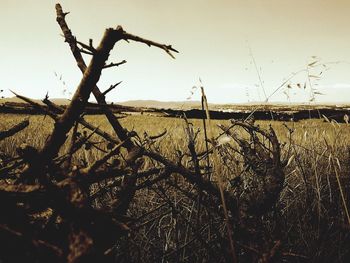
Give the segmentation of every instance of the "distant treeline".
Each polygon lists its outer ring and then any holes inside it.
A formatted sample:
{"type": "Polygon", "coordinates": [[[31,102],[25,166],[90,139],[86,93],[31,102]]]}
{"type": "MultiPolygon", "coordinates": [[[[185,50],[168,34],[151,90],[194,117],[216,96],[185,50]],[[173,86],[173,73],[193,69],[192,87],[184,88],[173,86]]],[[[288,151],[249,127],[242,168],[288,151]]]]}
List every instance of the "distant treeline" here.
{"type": "MultiPolygon", "coordinates": [[[[209,111],[210,117],[211,119],[224,120],[230,119],[243,120],[247,118],[252,116],[256,120],[267,120],[290,121],[297,121],[305,119],[313,119],[324,118],[324,116],[331,120],[331,119],[340,122],[344,122],[344,116],[350,114],[350,110],[341,109],[311,109],[313,110],[287,111],[277,111],[257,110],[253,112],[231,112],[213,111],[209,111]]],[[[168,110],[162,110],[167,116],[172,117],[176,117],[181,116],[185,113],[187,118],[195,119],[199,119],[206,118],[206,114],[205,111],[197,109],[183,111],[167,109],[168,110]]]]}
{"type": "MultiPolygon", "coordinates": [[[[337,108],[332,109],[328,108],[324,108],[296,110],[295,109],[287,111],[285,107],[281,110],[256,110],[252,112],[248,111],[234,111],[230,112],[218,111],[213,110],[209,111],[211,120],[212,119],[222,120],[233,119],[241,120],[251,116],[257,120],[267,120],[290,121],[297,121],[310,118],[315,119],[327,117],[328,119],[332,119],[338,122],[344,122],[344,116],[350,115],[350,110],[342,108],[341,109],[337,108]]],[[[184,113],[187,118],[196,119],[201,119],[206,117],[205,111],[199,109],[183,110],[164,109],[144,108],[140,108],[115,104],[110,104],[106,106],[111,109],[113,113],[126,113],[130,112],[156,114],[159,116],[176,117],[181,117],[184,113]]],[[[0,105],[0,113],[29,114],[46,114],[43,110],[26,103],[10,102],[6,102],[0,105]]],[[[103,109],[99,104],[89,103],[85,110],[86,114],[91,115],[104,113],[103,109]]],[[[60,105],[61,108],[65,109],[67,105],[60,105]]],[[[42,105],[43,108],[48,109],[47,105],[42,105]]]]}

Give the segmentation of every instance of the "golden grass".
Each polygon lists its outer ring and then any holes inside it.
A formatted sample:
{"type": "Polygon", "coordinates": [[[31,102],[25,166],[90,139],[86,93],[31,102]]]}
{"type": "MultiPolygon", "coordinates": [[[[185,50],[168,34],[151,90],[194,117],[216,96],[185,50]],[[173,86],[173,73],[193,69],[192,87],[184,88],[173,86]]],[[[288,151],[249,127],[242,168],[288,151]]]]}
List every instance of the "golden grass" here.
{"type": "MultiPolygon", "coordinates": [[[[305,120],[300,122],[256,121],[259,125],[266,128],[271,124],[274,129],[282,146],[282,156],[288,163],[285,169],[286,178],[284,190],[282,191],[278,205],[281,221],[284,225],[281,236],[285,235],[284,242],[284,247],[305,255],[319,255],[319,259],[329,260],[338,255],[339,247],[343,246],[343,253],[350,253],[347,247],[348,241],[342,234],[344,224],[348,229],[349,219],[348,211],[350,196],[350,125],[320,120],[305,120]],[[321,229],[330,229],[325,234],[321,229]],[[328,246],[326,251],[323,246],[328,246]]],[[[184,152],[188,151],[184,121],[181,119],[140,115],[132,115],[120,120],[125,129],[136,131],[142,139],[145,133],[151,136],[161,134],[166,128],[167,134],[158,140],[154,147],[170,159],[176,159],[175,154],[177,150],[184,152]]],[[[29,127],[15,135],[0,142],[0,152],[10,155],[15,155],[16,148],[22,143],[26,143],[40,149],[53,128],[53,122],[49,117],[39,116],[29,116],[30,120],[29,127]]],[[[235,163],[224,164],[223,157],[216,152],[212,155],[210,160],[214,170],[213,179],[217,179],[219,174],[225,182],[224,187],[230,187],[228,182],[237,175],[240,167],[235,167],[235,163]]],[[[138,193],[130,212],[139,216],[151,209],[160,205],[155,194],[150,191],[138,193]]],[[[73,162],[78,163],[86,162],[91,163],[106,154],[94,148],[88,149],[83,148],[75,154],[73,162]]],[[[27,117],[23,115],[0,114],[0,130],[10,127],[27,117]]],[[[112,134],[113,130],[104,116],[95,115],[86,117],[87,121],[112,134]]],[[[200,129],[196,147],[198,152],[205,151],[205,144],[202,124],[202,120],[189,120],[194,126],[194,130],[200,129]]],[[[211,120],[211,127],[214,138],[221,132],[216,124],[230,125],[230,121],[211,120]]],[[[91,141],[102,142],[97,146],[107,150],[107,144],[95,134],[91,141]]],[[[144,163],[144,169],[150,168],[153,164],[149,160],[144,163]]],[[[69,144],[67,142],[61,149],[62,153],[66,152],[69,144]]],[[[273,223],[267,227],[273,229],[273,223]]]]}
{"type": "MultiPolygon", "coordinates": [[[[294,148],[290,151],[290,155],[294,155],[287,169],[291,171],[297,168],[298,159],[304,162],[311,162],[315,175],[319,170],[320,163],[329,163],[330,154],[334,158],[338,158],[340,165],[345,169],[349,162],[348,155],[350,132],[350,125],[346,124],[329,123],[322,120],[306,120],[298,122],[289,122],[285,123],[276,121],[256,121],[260,126],[265,128],[272,125],[276,133],[281,144],[284,145],[282,154],[285,154],[291,144],[294,148]],[[290,139],[290,134],[285,125],[294,130],[290,139]]],[[[167,132],[166,136],[162,137],[157,145],[161,153],[171,157],[176,150],[187,150],[187,145],[184,122],[182,119],[141,115],[132,115],[120,120],[121,124],[127,129],[136,131],[140,137],[143,137],[145,132],[149,135],[156,135],[162,133],[166,128],[167,132]]],[[[34,115],[29,117],[30,123],[29,127],[17,134],[0,142],[0,149],[5,153],[12,155],[16,147],[22,143],[26,143],[40,149],[53,128],[53,122],[49,117],[34,115]]],[[[27,117],[23,115],[6,114],[0,114],[0,129],[5,129],[27,117]]],[[[86,116],[86,120],[113,135],[113,130],[104,116],[100,115],[86,116]]],[[[204,136],[202,130],[202,120],[189,120],[194,125],[195,129],[201,129],[197,143],[197,150],[200,152],[205,150],[204,136]]],[[[219,124],[230,125],[230,120],[211,120],[212,131],[215,138],[222,131],[216,126],[219,124]]],[[[90,162],[104,154],[93,148],[84,154],[90,162]]],[[[213,162],[216,167],[220,167],[220,160],[214,156],[213,162]]],[[[100,137],[94,136],[93,141],[103,141],[100,137]]],[[[62,148],[63,153],[66,149],[67,143],[62,148]]]]}

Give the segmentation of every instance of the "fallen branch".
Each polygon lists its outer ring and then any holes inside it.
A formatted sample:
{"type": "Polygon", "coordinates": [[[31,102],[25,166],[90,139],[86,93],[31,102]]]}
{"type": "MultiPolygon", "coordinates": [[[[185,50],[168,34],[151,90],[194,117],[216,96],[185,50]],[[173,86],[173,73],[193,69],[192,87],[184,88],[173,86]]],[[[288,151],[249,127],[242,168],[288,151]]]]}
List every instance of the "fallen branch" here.
{"type": "Polygon", "coordinates": [[[0,131],[0,140],[2,140],[8,137],[12,136],[17,133],[26,128],[29,124],[29,120],[27,119],[28,120],[23,120],[23,121],[15,125],[11,128],[7,130],[3,131],[0,131]]]}

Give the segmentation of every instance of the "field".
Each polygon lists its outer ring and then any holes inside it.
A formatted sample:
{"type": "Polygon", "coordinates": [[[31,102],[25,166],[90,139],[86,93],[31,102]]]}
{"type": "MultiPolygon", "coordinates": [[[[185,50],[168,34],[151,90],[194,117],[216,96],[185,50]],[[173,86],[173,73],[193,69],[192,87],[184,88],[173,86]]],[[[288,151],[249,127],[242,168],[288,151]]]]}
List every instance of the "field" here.
{"type": "MultiPolygon", "coordinates": [[[[257,121],[257,125],[266,130],[271,124],[281,145],[281,159],[284,164],[283,172],[285,176],[283,187],[277,201],[266,214],[247,220],[246,233],[234,224],[241,224],[232,219],[231,226],[234,230],[232,235],[239,262],[253,262],[266,256],[268,262],[275,260],[279,262],[347,262],[350,257],[350,219],[347,209],[350,198],[350,126],[325,119],[312,119],[297,122],[257,121]]],[[[224,211],[213,212],[208,203],[208,197],[195,186],[188,183],[177,175],[173,174],[145,188],[139,188],[126,216],[138,219],[128,237],[120,238],[113,249],[116,261],[148,262],[152,261],[175,262],[218,262],[231,261],[224,220],[220,214],[224,211]]],[[[176,162],[178,152],[189,153],[188,127],[193,126],[194,134],[198,130],[195,147],[196,153],[205,152],[206,146],[204,137],[202,120],[188,120],[189,126],[183,119],[137,115],[120,119],[122,126],[137,133],[141,142],[166,130],[166,134],[146,146],[176,162]]],[[[225,135],[218,138],[222,131],[217,124],[230,125],[230,120],[219,121],[211,120],[211,136],[216,137],[218,145],[209,158],[212,174],[211,181],[217,184],[221,183],[226,192],[234,191],[235,178],[244,171],[241,158],[236,143],[225,135]]],[[[16,156],[16,147],[24,143],[41,150],[55,123],[48,116],[29,116],[29,127],[13,136],[0,141],[0,149],[3,156],[16,156]]],[[[108,142],[93,134],[88,143],[75,154],[72,163],[78,166],[88,167],[101,158],[109,151],[108,142]]],[[[113,130],[103,115],[92,115],[84,118],[90,123],[111,134],[113,130]]],[[[2,114],[1,118],[0,131],[10,127],[24,119],[25,115],[2,114]]],[[[105,207],[115,196],[115,186],[94,200],[94,207],[105,207]]],[[[111,182],[102,182],[89,188],[92,194],[111,182]]],[[[154,162],[148,159],[142,165],[142,170],[146,171],[155,166],[154,162]]],[[[69,150],[69,139],[61,149],[61,155],[69,150]]],[[[193,167],[190,160],[186,158],[184,166],[193,167]]],[[[78,130],[82,135],[85,130],[80,125],[78,130]]],[[[243,134],[242,130],[237,128],[238,134],[243,134]]]]}

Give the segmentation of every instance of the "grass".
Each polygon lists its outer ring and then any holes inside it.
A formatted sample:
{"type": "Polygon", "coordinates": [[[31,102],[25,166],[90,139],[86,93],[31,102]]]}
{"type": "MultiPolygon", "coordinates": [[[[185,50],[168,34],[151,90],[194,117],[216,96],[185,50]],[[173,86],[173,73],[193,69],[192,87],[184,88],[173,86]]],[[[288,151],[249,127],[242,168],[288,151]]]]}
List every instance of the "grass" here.
{"type": "MultiPolygon", "coordinates": [[[[307,120],[287,123],[262,121],[256,122],[263,127],[272,126],[276,132],[282,147],[282,158],[288,163],[285,169],[286,178],[284,189],[274,212],[262,218],[258,227],[264,232],[266,238],[272,242],[280,240],[282,245],[281,254],[286,262],[347,262],[350,257],[350,221],[348,212],[350,197],[350,125],[323,120],[307,120]]],[[[155,189],[146,189],[139,192],[129,212],[133,217],[145,217],[144,225],[138,226],[138,231],[120,243],[123,253],[117,254],[117,259],[126,262],[131,259],[145,262],[157,259],[161,252],[164,261],[179,261],[188,262],[206,260],[224,261],[222,252],[215,252],[216,245],[223,241],[217,236],[213,237],[213,227],[224,236],[221,221],[200,210],[197,203],[179,191],[159,183],[155,189]],[[166,192],[176,207],[169,212],[165,206],[161,207],[160,196],[166,192]],[[195,240],[198,233],[208,236],[206,241],[195,240]],[[198,226],[190,222],[202,222],[198,226]],[[183,249],[179,244],[187,244],[183,249]],[[151,211],[153,216],[145,215],[151,211]],[[213,223],[208,226],[209,221],[213,223]]],[[[129,130],[135,130],[140,137],[156,135],[161,133],[166,129],[168,133],[152,146],[170,159],[175,159],[177,151],[187,152],[187,144],[184,121],[180,119],[140,115],[132,115],[120,120],[121,124],[129,130]]],[[[53,126],[53,121],[43,116],[30,116],[30,126],[21,132],[0,142],[0,149],[3,155],[15,155],[16,147],[23,142],[38,148],[42,147],[53,126]]],[[[210,160],[214,170],[213,181],[220,176],[224,179],[226,189],[230,189],[229,181],[235,177],[241,168],[237,163],[239,158],[234,155],[230,156],[214,153],[210,160]]],[[[80,149],[72,161],[76,163],[91,163],[95,160],[102,157],[105,153],[93,147],[89,149],[80,149]]],[[[9,127],[23,119],[24,115],[1,114],[0,119],[0,130],[9,127]]],[[[205,143],[202,128],[202,120],[190,120],[195,129],[200,129],[196,146],[197,152],[205,151],[205,143]]],[[[89,122],[112,134],[112,130],[104,116],[86,116],[89,122]]],[[[221,121],[211,120],[213,136],[217,136],[220,132],[217,123],[229,125],[229,121],[221,121]]],[[[245,257],[243,251],[255,248],[245,244],[241,244],[239,257],[244,261],[245,257]]],[[[100,142],[97,146],[107,151],[107,144],[94,135],[91,141],[100,142]]],[[[144,163],[144,170],[153,165],[149,160],[144,163]]],[[[68,148],[67,142],[60,151],[65,152],[68,148]]],[[[193,193],[196,189],[187,192],[193,193]]]]}

